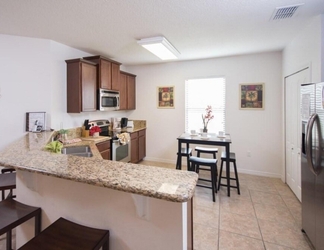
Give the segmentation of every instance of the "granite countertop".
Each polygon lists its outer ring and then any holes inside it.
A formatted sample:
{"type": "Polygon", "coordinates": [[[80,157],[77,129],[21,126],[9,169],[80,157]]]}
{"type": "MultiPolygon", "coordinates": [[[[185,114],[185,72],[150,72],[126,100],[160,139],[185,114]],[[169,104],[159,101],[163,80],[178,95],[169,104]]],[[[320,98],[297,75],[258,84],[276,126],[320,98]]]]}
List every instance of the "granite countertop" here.
{"type": "Polygon", "coordinates": [[[0,153],[0,165],[14,167],[14,168],[60,178],[89,184],[93,185],[141,195],[176,202],[186,202],[192,198],[198,177],[196,173],[192,172],[128,163],[117,162],[115,161],[103,160],[95,144],[101,141],[107,140],[110,138],[98,138],[95,140],[87,140],[65,146],[89,145],[94,156],[89,158],[76,156],[51,153],[44,150],[44,146],[49,142],[54,132],[43,132],[41,133],[28,133],[19,140],[15,141],[2,151],[0,153]]]}

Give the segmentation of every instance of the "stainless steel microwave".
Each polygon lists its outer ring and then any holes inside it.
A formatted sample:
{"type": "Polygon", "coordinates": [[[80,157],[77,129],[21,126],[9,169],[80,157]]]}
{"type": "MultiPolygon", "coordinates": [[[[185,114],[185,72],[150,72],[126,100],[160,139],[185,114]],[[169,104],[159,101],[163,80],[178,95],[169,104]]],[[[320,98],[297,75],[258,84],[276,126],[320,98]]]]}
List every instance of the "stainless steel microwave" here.
{"type": "Polygon", "coordinates": [[[99,89],[98,99],[98,110],[102,111],[106,111],[119,110],[120,108],[119,102],[120,100],[120,96],[119,91],[110,90],[104,89],[99,89]]]}

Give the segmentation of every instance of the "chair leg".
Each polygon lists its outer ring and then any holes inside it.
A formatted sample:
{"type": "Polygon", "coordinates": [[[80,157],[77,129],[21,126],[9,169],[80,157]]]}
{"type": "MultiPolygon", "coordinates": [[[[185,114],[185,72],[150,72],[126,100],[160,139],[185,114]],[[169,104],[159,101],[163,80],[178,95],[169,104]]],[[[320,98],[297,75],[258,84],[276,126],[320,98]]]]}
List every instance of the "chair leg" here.
{"type": "Polygon", "coordinates": [[[239,184],[238,173],[237,172],[236,161],[232,162],[234,163],[234,170],[235,174],[236,182],[238,193],[240,196],[240,189],[239,184]]]}
{"type": "Polygon", "coordinates": [[[12,250],[12,232],[10,229],[6,234],[6,250],[12,250]]]}
{"type": "Polygon", "coordinates": [[[215,176],[214,181],[215,190],[216,194],[218,192],[217,189],[218,191],[217,181],[218,177],[217,170],[217,164],[215,164],[215,168],[214,175],[215,176]]]}
{"type": "Polygon", "coordinates": [[[220,190],[221,181],[222,177],[223,163],[224,162],[222,159],[221,164],[221,166],[219,176],[218,186],[218,190],[220,190]]]}
{"type": "Polygon", "coordinates": [[[212,190],[213,202],[215,202],[215,184],[214,186],[215,182],[215,171],[214,166],[211,166],[211,178],[212,190]]]}
{"type": "Polygon", "coordinates": [[[189,170],[190,166],[190,162],[189,161],[190,155],[187,155],[187,170],[189,170]]]}
{"type": "MultiPolygon", "coordinates": [[[[179,160],[179,155],[177,155],[176,169],[181,170],[182,167],[181,166],[179,160]]],[[[180,155],[180,157],[181,157],[181,156],[180,155]]]]}

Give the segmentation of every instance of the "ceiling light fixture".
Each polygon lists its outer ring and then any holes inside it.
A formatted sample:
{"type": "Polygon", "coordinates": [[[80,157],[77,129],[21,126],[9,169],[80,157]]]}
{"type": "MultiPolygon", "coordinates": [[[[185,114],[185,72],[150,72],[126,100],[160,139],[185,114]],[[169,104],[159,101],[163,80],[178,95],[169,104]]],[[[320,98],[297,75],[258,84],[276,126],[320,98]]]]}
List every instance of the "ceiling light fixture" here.
{"type": "Polygon", "coordinates": [[[152,53],[159,57],[160,59],[165,60],[177,59],[180,54],[173,46],[165,37],[159,36],[160,37],[145,38],[137,41],[138,43],[139,44],[152,53]]]}

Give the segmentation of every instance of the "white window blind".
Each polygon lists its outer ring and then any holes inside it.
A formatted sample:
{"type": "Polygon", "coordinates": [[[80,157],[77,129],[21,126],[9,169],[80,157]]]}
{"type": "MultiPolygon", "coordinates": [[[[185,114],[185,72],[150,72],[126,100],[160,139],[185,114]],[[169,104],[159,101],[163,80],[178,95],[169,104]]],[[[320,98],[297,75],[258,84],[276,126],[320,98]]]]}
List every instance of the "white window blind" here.
{"type": "Polygon", "coordinates": [[[220,131],[225,131],[225,78],[221,77],[216,78],[194,79],[186,80],[185,85],[185,131],[190,132],[190,130],[195,130],[199,132],[203,127],[202,115],[205,115],[207,106],[208,105],[212,106],[212,113],[214,117],[208,124],[207,128],[209,133],[217,133],[220,131]]]}

